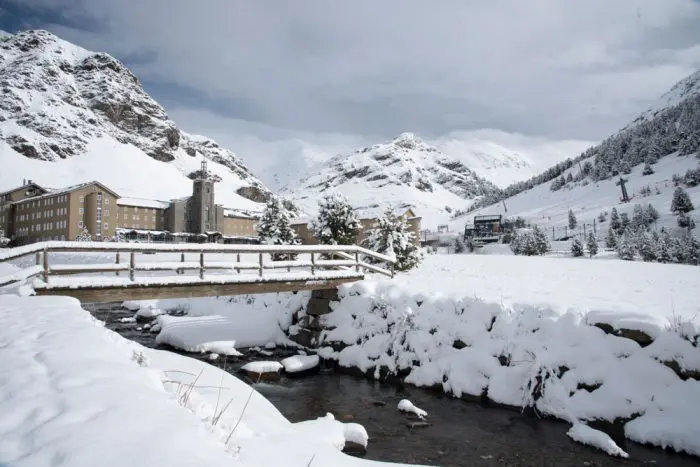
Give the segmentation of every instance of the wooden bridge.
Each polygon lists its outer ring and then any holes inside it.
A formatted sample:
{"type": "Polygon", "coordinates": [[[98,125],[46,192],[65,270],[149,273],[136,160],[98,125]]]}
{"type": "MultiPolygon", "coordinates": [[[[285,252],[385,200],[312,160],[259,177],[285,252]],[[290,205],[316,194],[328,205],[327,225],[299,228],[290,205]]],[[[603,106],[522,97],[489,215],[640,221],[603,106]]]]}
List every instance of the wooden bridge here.
{"type": "Polygon", "coordinates": [[[393,277],[393,259],[358,246],[299,245],[293,246],[253,245],[181,244],[161,244],[48,241],[0,251],[0,288],[23,286],[31,288],[36,295],[61,295],[74,297],[84,302],[95,302],[232,295],[326,289],[345,283],[363,280],[368,272],[393,277]],[[286,259],[272,261],[273,256],[286,259]]]}

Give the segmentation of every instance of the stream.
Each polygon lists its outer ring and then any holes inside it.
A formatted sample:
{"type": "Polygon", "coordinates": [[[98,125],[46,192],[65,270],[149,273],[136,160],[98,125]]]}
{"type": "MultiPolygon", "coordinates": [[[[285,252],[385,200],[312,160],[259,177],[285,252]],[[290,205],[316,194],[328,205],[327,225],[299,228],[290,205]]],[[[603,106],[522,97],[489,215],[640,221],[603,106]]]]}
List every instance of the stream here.
{"type": "MultiPolygon", "coordinates": [[[[411,387],[401,388],[338,373],[322,371],[316,374],[300,378],[282,378],[278,381],[253,384],[255,388],[269,400],[292,422],[316,418],[330,412],[339,420],[361,423],[368,431],[370,439],[365,458],[383,461],[428,464],[448,467],[481,466],[563,466],[651,466],[674,467],[700,466],[700,459],[691,456],[681,455],[623,440],[617,440],[620,447],[629,453],[630,459],[613,458],[595,449],[575,443],[566,436],[569,425],[563,422],[542,420],[507,409],[488,407],[451,398],[432,391],[411,387]],[[408,428],[415,419],[396,410],[397,403],[404,397],[428,412],[430,427],[408,428]]],[[[143,328],[143,323],[121,322],[122,318],[134,317],[133,313],[116,303],[84,305],[96,318],[106,323],[106,327],[147,347],[163,349],[155,343],[155,334],[143,328]]],[[[269,356],[252,350],[239,358],[228,358],[226,369],[242,379],[237,369],[249,361],[262,360],[278,360],[297,353],[293,350],[277,348],[269,356]]],[[[221,367],[225,360],[210,361],[205,355],[179,352],[221,367]]]]}

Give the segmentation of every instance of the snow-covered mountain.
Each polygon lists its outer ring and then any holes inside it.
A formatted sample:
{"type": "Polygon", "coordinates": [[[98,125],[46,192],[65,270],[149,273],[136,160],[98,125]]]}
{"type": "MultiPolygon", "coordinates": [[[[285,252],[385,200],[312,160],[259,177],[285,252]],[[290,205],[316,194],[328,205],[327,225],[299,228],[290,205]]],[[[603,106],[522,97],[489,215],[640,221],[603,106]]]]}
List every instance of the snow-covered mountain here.
{"type": "Polygon", "coordinates": [[[481,177],[485,178],[499,187],[504,188],[513,183],[527,179],[551,166],[568,158],[574,157],[593,144],[589,142],[575,140],[553,141],[542,138],[532,137],[488,129],[452,133],[431,142],[437,149],[450,156],[459,160],[481,177]]]}
{"type": "Polygon", "coordinates": [[[301,181],[297,187],[287,187],[284,191],[305,211],[314,212],[317,201],[325,191],[339,191],[348,197],[353,205],[366,210],[379,209],[384,206],[402,207],[411,205],[428,225],[446,221],[455,208],[461,206],[466,202],[497,191],[495,185],[477,175],[460,161],[441,152],[410,133],[404,133],[391,141],[358,150],[353,153],[336,156],[315,169],[311,175],[301,181]]]}
{"type": "Polygon", "coordinates": [[[251,173],[237,156],[206,137],[190,135],[180,130],[157,102],[146,93],[136,76],[109,54],[91,52],[63,40],[46,31],[35,30],[0,37],[0,159],[3,169],[0,173],[0,190],[16,186],[26,178],[48,186],[63,186],[95,179],[101,181],[123,195],[167,199],[191,193],[190,174],[199,169],[203,157],[210,161],[208,168],[222,179],[217,185],[217,201],[233,207],[254,208],[270,191],[251,173]]]}

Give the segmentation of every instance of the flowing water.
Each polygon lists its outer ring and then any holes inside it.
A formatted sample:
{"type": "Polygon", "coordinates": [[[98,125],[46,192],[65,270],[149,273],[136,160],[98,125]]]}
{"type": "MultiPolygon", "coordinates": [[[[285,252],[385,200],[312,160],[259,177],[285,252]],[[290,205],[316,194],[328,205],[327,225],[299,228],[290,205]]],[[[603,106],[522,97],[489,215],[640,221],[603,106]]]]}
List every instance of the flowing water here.
{"type": "MultiPolygon", "coordinates": [[[[264,395],[292,422],[302,421],[333,413],[338,419],[360,423],[367,429],[370,437],[366,458],[385,461],[447,466],[647,466],[676,467],[700,466],[700,458],[671,453],[622,440],[618,444],[630,454],[630,459],[613,459],[599,451],[573,442],[566,435],[568,424],[527,416],[507,409],[487,407],[454,399],[431,391],[411,387],[399,388],[333,372],[322,372],[309,376],[255,384],[256,389],[264,395]],[[396,410],[397,403],[404,398],[410,399],[414,404],[428,412],[430,425],[425,427],[409,427],[416,419],[396,410]]],[[[136,330],[144,324],[120,323],[121,318],[133,316],[131,312],[119,309],[119,305],[103,304],[91,307],[91,312],[111,329],[148,347],[156,347],[155,335],[147,330],[136,330]]],[[[248,361],[273,359],[277,360],[296,352],[277,348],[271,357],[253,351],[238,359],[228,359],[227,368],[233,372],[248,361]]],[[[223,365],[223,361],[207,362],[223,365]]],[[[196,358],[204,358],[199,355],[187,354],[196,358]]]]}

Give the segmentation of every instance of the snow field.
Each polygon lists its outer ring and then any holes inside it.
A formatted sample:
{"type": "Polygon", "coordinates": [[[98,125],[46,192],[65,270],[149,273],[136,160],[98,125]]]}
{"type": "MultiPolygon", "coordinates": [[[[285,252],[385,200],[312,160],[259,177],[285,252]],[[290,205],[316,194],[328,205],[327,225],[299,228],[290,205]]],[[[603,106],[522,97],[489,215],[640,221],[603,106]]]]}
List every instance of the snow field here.
{"type": "Polygon", "coordinates": [[[20,467],[64,464],[79,467],[131,465],[149,467],[154,465],[263,466],[277,465],[306,466],[313,457],[314,464],[346,467],[386,465],[347,456],[338,451],[347,441],[360,442],[369,438],[360,425],[339,423],[329,414],[316,420],[291,424],[259,393],[233,376],[203,362],[172,353],[144,348],[104,328],[73,299],[62,297],[21,297],[5,295],[0,313],[0,342],[5,342],[4,372],[0,376],[0,462],[20,467]]]}

